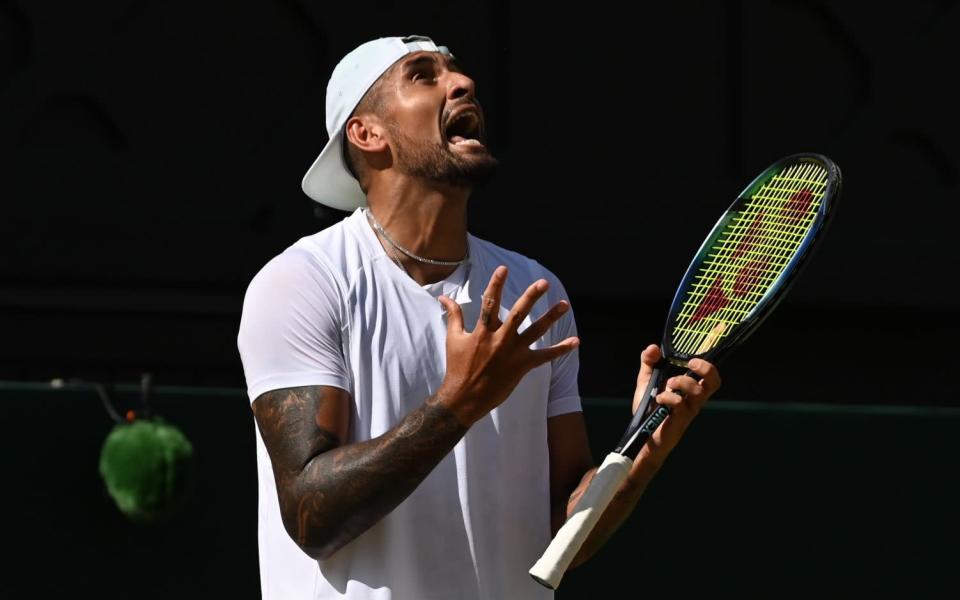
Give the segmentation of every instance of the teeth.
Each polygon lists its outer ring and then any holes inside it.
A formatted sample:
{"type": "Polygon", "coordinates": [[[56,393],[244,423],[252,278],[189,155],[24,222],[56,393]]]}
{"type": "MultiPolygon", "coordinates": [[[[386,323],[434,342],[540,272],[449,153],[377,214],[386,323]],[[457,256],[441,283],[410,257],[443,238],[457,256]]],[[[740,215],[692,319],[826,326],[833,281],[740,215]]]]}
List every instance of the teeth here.
{"type": "Polygon", "coordinates": [[[472,139],[466,139],[455,142],[454,145],[481,145],[481,144],[478,140],[474,139],[470,138],[472,139]]]}
{"type": "Polygon", "coordinates": [[[465,135],[453,135],[448,137],[455,143],[456,138],[462,138],[470,134],[479,133],[479,121],[476,115],[470,113],[466,113],[456,118],[446,126],[445,130],[448,132],[452,129],[459,129],[465,132],[465,135]]]}

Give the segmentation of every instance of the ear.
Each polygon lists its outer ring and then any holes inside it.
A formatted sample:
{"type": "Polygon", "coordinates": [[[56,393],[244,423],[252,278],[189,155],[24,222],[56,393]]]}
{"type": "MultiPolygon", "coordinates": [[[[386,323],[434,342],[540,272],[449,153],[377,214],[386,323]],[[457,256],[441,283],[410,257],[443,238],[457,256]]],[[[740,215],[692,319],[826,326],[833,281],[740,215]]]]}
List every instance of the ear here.
{"type": "Polygon", "coordinates": [[[345,134],[350,142],[364,152],[377,153],[385,150],[390,146],[385,136],[386,130],[374,115],[358,115],[350,118],[345,127],[345,134]]]}

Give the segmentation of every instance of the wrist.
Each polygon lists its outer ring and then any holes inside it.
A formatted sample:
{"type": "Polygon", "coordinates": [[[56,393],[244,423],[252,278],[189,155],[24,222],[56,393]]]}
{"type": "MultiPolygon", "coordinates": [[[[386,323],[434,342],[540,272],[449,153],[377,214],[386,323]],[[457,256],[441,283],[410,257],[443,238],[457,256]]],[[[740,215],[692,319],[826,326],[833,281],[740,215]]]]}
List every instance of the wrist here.
{"type": "Polygon", "coordinates": [[[438,443],[442,440],[447,440],[451,447],[468,431],[469,425],[465,424],[442,400],[436,393],[427,399],[421,408],[422,426],[434,433],[438,443]]]}
{"type": "Polygon", "coordinates": [[[650,451],[649,446],[644,446],[634,461],[629,474],[625,483],[631,490],[635,490],[641,493],[657,474],[663,464],[663,458],[657,453],[650,451]]]}
{"type": "Polygon", "coordinates": [[[471,427],[482,415],[476,415],[476,411],[470,410],[470,403],[466,400],[462,394],[458,394],[441,385],[435,394],[436,401],[446,409],[457,422],[465,428],[471,427]]]}

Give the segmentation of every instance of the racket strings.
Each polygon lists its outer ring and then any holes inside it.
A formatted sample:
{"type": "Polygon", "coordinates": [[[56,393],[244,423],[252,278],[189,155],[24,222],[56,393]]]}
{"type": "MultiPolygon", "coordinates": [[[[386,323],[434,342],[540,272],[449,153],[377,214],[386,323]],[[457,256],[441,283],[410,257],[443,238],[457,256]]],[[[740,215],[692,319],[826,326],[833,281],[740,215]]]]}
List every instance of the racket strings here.
{"type": "Polygon", "coordinates": [[[776,175],[751,198],[739,217],[733,220],[719,237],[701,271],[691,300],[698,301],[696,293],[705,281],[715,284],[708,288],[703,302],[699,302],[692,320],[696,322],[718,313],[703,326],[719,319],[727,326],[736,325],[763,295],[772,283],[795,252],[804,234],[790,236],[790,228],[800,227],[805,232],[815,213],[809,213],[806,224],[797,218],[799,211],[794,209],[798,196],[807,208],[817,206],[813,195],[806,186],[810,184],[821,193],[826,183],[812,177],[815,165],[796,165],[776,175]],[[730,300],[728,276],[736,275],[733,280],[733,295],[739,302],[730,300]],[[809,195],[809,202],[801,199],[804,195],[809,195]]]}
{"type": "Polygon", "coordinates": [[[818,163],[804,162],[789,166],[774,175],[749,198],[740,212],[732,217],[713,243],[691,283],[672,332],[674,350],[688,354],[706,352],[735,329],[774,285],[801,246],[816,216],[827,185],[828,171],[818,163]]]}

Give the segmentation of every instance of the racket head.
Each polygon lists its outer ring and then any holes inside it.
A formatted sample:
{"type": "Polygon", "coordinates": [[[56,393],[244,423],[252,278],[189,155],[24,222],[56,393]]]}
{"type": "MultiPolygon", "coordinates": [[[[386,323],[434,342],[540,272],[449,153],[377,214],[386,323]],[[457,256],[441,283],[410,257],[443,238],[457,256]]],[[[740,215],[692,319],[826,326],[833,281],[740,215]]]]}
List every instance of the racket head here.
{"type": "Polygon", "coordinates": [[[773,310],[793,283],[831,219],[841,189],[841,171],[834,162],[823,154],[803,153],[785,157],[772,164],[747,185],[713,227],[689,265],[672,301],[665,326],[661,349],[665,360],[681,366],[696,356],[714,361],[727,350],[746,339],[773,310]]]}

